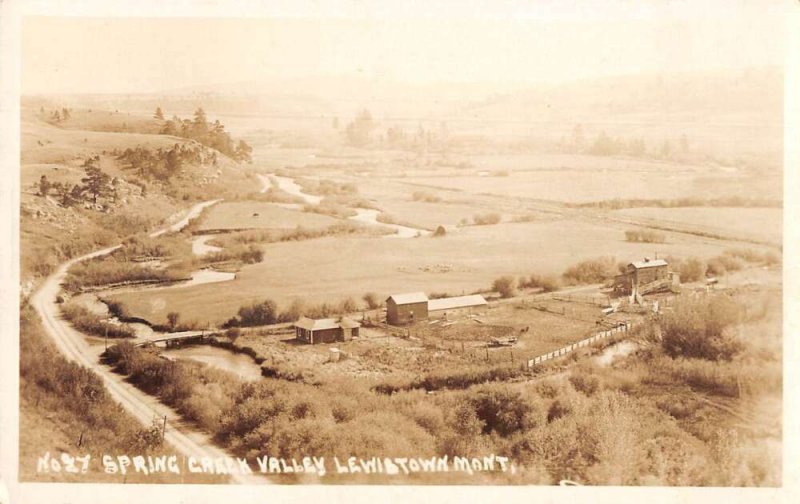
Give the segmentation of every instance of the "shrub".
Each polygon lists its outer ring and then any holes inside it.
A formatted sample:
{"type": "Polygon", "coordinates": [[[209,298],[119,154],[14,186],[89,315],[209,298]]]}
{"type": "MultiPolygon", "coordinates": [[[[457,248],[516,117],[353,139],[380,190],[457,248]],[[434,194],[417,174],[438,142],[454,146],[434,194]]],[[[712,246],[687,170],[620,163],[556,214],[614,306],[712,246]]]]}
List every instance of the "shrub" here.
{"type": "Polygon", "coordinates": [[[61,311],[65,318],[70,321],[77,330],[96,336],[114,338],[130,338],[135,337],[135,331],[128,325],[113,324],[92,313],[85,308],[73,302],[69,302],[61,305],[61,311]]]}
{"type": "Polygon", "coordinates": [[[547,422],[550,423],[571,413],[572,408],[568,402],[558,399],[556,399],[551,405],[548,410],[547,417],[547,422]]]}
{"type": "Polygon", "coordinates": [[[439,225],[436,229],[433,234],[434,237],[441,237],[446,236],[447,232],[445,227],[441,225],[439,225]]]}
{"type": "Polygon", "coordinates": [[[589,396],[594,394],[597,390],[599,386],[599,380],[597,376],[579,371],[573,371],[569,378],[569,380],[575,389],[589,396]]]}
{"type": "Polygon", "coordinates": [[[238,312],[238,325],[243,326],[249,326],[268,325],[276,323],[278,315],[277,308],[277,304],[271,300],[265,300],[265,301],[247,306],[241,307],[238,312]]]}
{"type": "Polygon", "coordinates": [[[336,202],[329,197],[325,197],[316,205],[305,205],[302,211],[321,214],[339,218],[348,218],[354,216],[357,212],[351,208],[336,202]]]}
{"type": "Polygon", "coordinates": [[[298,320],[302,316],[306,314],[307,306],[304,300],[296,297],[284,311],[282,311],[279,317],[279,322],[290,322],[298,320]]]}
{"type": "Polygon", "coordinates": [[[536,416],[532,404],[524,398],[520,392],[510,390],[505,386],[488,385],[479,388],[468,397],[478,419],[483,422],[483,433],[488,434],[495,431],[501,436],[505,437],[515,433],[529,429],[536,424],[536,416]]]}
{"type": "Polygon", "coordinates": [[[671,312],[667,312],[662,318],[660,323],[662,332],[662,346],[666,353],[673,357],[682,356],[713,360],[729,360],[743,349],[742,343],[734,336],[726,332],[725,328],[739,321],[741,308],[737,303],[726,296],[715,296],[709,299],[694,300],[684,297],[679,299],[671,312]]]}
{"type": "Polygon", "coordinates": [[[554,276],[543,276],[536,274],[532,274],[524,283],[520,280],[520,286],[531,288],[540,288],[545,292],[550,292],[558,290],[561,286],[561,282],[559,278],[554,276]]]}
{"type": "Polygon", "coordinates": [[[501,222],[501,215],[497,213],[487,213],[483,214],[477,214],[473,216],[473,221],[475,225],[492,225],[497,224],[501,222]]]}
{"type": "Polygon", "coordinates": [[[666,240],[666,234],[652,230],[629,230],[625,231],[625,241],[633,242],[656,243],[664,243],[666,240]]]}
{"type": "Polygon", "coordinates": [[[492,290],[498,292],[502,298],[508,298],[513,297],[516,293],[516,282],[514,278],[509,276],[505,276],[497,278],[494,282],[492,286],[492,290]]]}
{"type": "Polygon", "coordinates": [[[367,305],[368,309],[375,309],[380,307],[381,303],[379,298],[377,294],[373,292],[367,292],[362,298],[367,305]]]}
{"type": "Polygon", "coordinates": [[[239,337],[241,334],[241,330],[237,327],[231,327],[225,331],[225,335],[230,341],[235,343],[235,342],[239,337]]]}
{"type": "Polygon", "coordinates": [[[678,272],[681,282],[695,282],[704,279],[706,274],[706,266],[703,261],[695,257],[691,257],[685,260],[679,260],[674,258],[668,257],[667,260],[673,270],[678,272]]]}
{"type": "Polygon", "coordinates": [[[227,247],[222,250],[208,253],[202,256],[201,260],[205,263],[225,262],[238,260],[246,264],[255,264],[263,261],[264,252],[260,247],[251,244],[246,246],[242,245],[239,246],[227,247]]]}
{"type": "Polygon", "coordinates": [[[172,331],[173,330],[174,330],[177,325],[178,321],[180,317],[179,313],[175,312],[168,312],[167,317],[168,323],[172,331]]]}
{"type": "Polygon", "coordinates": [[[351,313],[356,311],[360,308],[354,298],[350,297],[343,300],[339,303],[338,310],[341,313],[351,313]]]}
{"type": "Polygon", "coordinates": [[[615,257],[600,257],[582,261],[568,268],[563,274],[564,279],[571,284],[581,284],[600,283],[610,278],[613,278],[617,273],[617,263],[615,257]]]}
{"type": "Polygon", "coordinates": [[[125,262],[119,262],[112,260],[92,260],[72,265],[63,285],[66,290],[74,292],[86,287],[93,287],[124,282],[173,281],[189,278],[189,271],[181,268],[167,269],[156,269],[125,262]]]}
{"type": "Polygon", "coordinates": [[[124,240],[121,247],[112,253],[113,256],[128,260],[141,257],[154,258],[179,257],[185,257],[191,255],[191,245],[180,235],[172,235],[162,236],[155,238],[146,235],[135,235],[124,240]]]}
{"type": "Polygon", "coordinates": [[[413,191],[412,197],[414,201],[419,201],[431,203],[436,203],[441,201],[440,197],[429,192],[423,191],[413,191]]]}

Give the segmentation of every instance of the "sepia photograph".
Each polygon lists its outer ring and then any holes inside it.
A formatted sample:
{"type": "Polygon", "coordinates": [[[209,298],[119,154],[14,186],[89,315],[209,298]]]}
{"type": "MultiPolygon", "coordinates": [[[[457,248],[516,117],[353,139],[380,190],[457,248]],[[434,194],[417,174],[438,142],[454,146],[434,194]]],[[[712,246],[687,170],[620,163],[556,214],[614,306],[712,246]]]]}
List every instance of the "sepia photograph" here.
{"type": "MultiPolygon", "coordinates": [[[[521,489],[516,498],[530,502],[542,487],[553,502],[580,487],[625,490],[760,489],[752,500],[782,502],[792,460],[785,441],[791,389],[786,375],[785,319],[798,305],[783,297],[793,250],[784,251],[785,204],[791,197],[786,134],[790,32],[800,3],[791,1],[654,0],[450,2],[161,2],[110,2],[10,2],[3,4],[4,56],[15,49],[18,78],[3,108],[5,246],[3,365],[3,488],[17,488],[0,502],[38,502],[26,487],[50,493],[49,503],[102,499],[92,488],[120,492],[164,488],[163,499],[185,500],[184,489],[206,497],[249,488],[299,492],[324,486],[355,491],[411,491],[422,502],[451,487],[467,500],[472,487],[521,489]]],[[[374,492],[371,502],[397,498],[374,492]]]]}

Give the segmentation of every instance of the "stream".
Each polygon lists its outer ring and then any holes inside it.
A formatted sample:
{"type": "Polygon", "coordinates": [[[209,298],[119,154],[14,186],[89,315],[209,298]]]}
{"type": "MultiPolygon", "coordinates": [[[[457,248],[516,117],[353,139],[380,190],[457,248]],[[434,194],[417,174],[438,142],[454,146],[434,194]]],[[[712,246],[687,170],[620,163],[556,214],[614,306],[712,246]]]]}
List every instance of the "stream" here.
{"type": "Polygon", "coordinates": [[[208,241],[212,239],[215,235],[198,235],[193,238],[192,243],[192,254],[199,256],[214,252],[222,250],[222,248],[207,244],[208,241]]]}
{"type": "Polygon", "coordinates": [[[376,219],[380,212],[378,210],[361,208],[356,208],[357,215],[351,217],[348,219],[372,225],[378,225],[394,229],[398,232],[396,234],[386,235],[385,238],[413,238],[419,236],[431,235],[431,231],[394,224],[380,222],[376,219]]]}
{"type": "Polygon", "coordinates": [[[203,363],[212,367],[232,373],[243,379],[250,381],[255,381],[262,378],[261,367],[254,362],[252,358],[245,354],[238,354],[226,349],[205,345],[193,345],[179,348],[162,351],[162,355],[179,359],[187,359],[203,363]]]}
{"type": "Polygon", "coordinates": [[[636,342],[629,340],[623,340],[606,348],[598,355],[593,358],[594,362],[601,366],[606,367],[612,364],[615,358],[627,356],[637,350],[639,346],[636,342]]]}

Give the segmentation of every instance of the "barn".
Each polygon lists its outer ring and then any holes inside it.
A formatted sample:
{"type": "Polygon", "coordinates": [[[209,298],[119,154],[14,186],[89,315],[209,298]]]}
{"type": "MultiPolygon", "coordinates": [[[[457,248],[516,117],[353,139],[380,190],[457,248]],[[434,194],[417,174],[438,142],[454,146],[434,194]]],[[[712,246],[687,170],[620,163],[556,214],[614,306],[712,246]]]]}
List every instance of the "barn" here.
{"type": "Polygon", "coordinates": [[[435,299],[428,301],[428,311],[431,318],[439,317],[444,318],[455,316],[462,314],[468,314],[480,312],[488,306],[487,301],[480,295],[469,295],[463,296],[435,299]]]}
{"type": "Polygon", "coordinates": [[[348,341],[353,337],[358,337],[359,333],[360,324],[350,319],[343,317],[337,320],[332,318],[320,319],[313,319],[306,317],[302,317],[294,324],[296,339],[310,344],[327,343],[331,343],[339,341],[348,341]]]}
{"type": "Polygon", "coordinates": [[[428,298],[426,294],[422,292],[414,292],[416,293],[396,294],[391,296],[386,299],[387,313],[387,323],[393,325],[403,325],[413,323],[420,320],[424,320],[428,318],[428,298]]]}

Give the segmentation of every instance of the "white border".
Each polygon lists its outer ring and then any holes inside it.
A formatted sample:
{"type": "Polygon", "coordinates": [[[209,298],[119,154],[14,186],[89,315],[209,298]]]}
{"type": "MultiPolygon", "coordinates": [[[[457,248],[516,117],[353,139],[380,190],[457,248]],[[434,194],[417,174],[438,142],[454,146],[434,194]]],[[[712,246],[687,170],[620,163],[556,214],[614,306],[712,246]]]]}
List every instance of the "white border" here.
{"type": "MultiPolygon", "coordinates": [[[[800,437],[795,392],[798,381],[800,318],[794,309],[799,298],[797,250],[800,239],[797,226],[800,158],[800,79],[797,74],[800,60],[800,2],[786,0],[787,52],[785,100],[785,243],[784,291],[785,295],[784,360],[784,488],[775,489],[753,489],[566,487],[325,486],[270,486],[258,487],[171,485],[16,484],[18,429],[18,308],[19,264],[19,126],[20,18],[24,15],[190,17],[331,17],[373,19],[405,13],[418,17],[448,15],[475,18],[484,14],[491,2],[469,1],[407,2],[340,0],[320,1],[196,0],[75,0],[71,1],[39,0],[0,0],[0,167],[0,192],[2,245],[0,249],[0,333],[2,337],[0,394],[0,447],[2,454],[0,476],[10,490],[11,502],[48,502],[52,504],[82,502],[233,502],[304,502],[308,500],[351,503],[396,501],[467,502],[571,502],[575,500],[598,502],[683,502],[706,501],[745,502],[797,502],[796,486],[800,479],[800,437]]],[[[507,16],[536,16],[534,6],[552,7],[555,2],[511,1],[501,3],[507,16]]],[[[492,16],[502,16],[502,10],[492,9],[492,16]]],[[[4,504],[3,490],[0,486],[0,504],[4,504]]]]}

